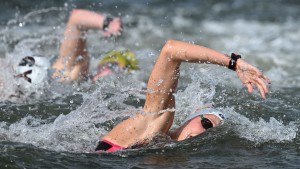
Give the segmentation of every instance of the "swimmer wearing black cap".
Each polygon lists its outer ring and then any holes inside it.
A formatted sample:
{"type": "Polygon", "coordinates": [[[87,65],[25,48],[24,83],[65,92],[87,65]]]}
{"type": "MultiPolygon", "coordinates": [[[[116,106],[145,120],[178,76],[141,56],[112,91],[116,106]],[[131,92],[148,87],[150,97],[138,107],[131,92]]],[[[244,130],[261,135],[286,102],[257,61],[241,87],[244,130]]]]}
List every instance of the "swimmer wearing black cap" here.
{"type": "Polygon", "coordinates": [[[161,134],[169,135],[173,139],[179,141],[185,140],[200,135],[209,128],[218,126],[224,122],[224,115],[219,111],[212,108],[208,108],[201,110],[197,110],[185,121],[181,127],[172,132],[170,130],[174,119],[175,111],[175,98],[174,94],[176,90],[178,81],[180,74],[180,66],[182,62],[201,63],[214,64],[226,67],[235,71],[242,82],[247,87],[249,92],[253,92],[253,87],[257,87],[262,97],[266,99],[266,95],[269,91],[266,84],[271,82],[263,73],[253,66],[242,60],[240,55],[234,54],[229,57],[223,54],[208,48],[188,43],[173,40],[169,40],[163,48],[160,55],[155,64],[148,82],[145,105],[144,104],[143,113],[138,113],[137,115],[122,122],[115,127],[106,135],[100,141],[95,151],[98,152],[114,152],[119,150],[132,148],[140,144],[147,144],[153,138],[161,134]]]}

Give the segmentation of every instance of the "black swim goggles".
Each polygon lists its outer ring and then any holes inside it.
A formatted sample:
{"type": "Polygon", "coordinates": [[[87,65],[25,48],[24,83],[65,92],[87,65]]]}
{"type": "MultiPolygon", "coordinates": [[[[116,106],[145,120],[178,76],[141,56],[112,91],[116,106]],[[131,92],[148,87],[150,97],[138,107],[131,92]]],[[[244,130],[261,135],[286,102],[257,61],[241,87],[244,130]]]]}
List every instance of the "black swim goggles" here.
{"type": "MultiPolygon", "coordinates": [[[[27,56],[23,58],[18,65],[19,66],[27,66],[31,67],[34,66],[35,62],[35,59],[34,58],[30,56],[27,56]]],[[[14,75],[14,77],[23,78],[30,83],[32,82],[32,79],[26,76],[29,75],[32,73],[32,70],[29,70],[20,74],[14,75]]]]}
{"type": "Polygon", "coordinates": [[[210,119],[209,121],[209,119],[204,117],[204,115],[200,115],[201,120],[201,124],[203,128],[207,130],[208,129],[213,127],[213,123],[212,123],[210,119]]]}

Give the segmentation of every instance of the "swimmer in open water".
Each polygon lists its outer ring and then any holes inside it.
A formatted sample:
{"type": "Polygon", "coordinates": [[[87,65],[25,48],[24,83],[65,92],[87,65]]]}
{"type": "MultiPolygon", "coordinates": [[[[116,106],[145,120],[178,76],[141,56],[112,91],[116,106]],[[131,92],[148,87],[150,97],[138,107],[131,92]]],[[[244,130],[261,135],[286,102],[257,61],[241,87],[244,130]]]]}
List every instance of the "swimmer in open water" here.
{"type": "MultiPolygon", "coordinates": [[[[88,52],[86,46],[86,38],[85,34],[88,29],[94,29],[103,30],[105,37],[113,36],[117,36],[121,35],[122,29],[122,23],[120,17],[113,18],[102,15],[97,13],[84,10],[74,10],[70,16],[64,36],[63,42],[60,49],[60,56],[52,66],[56,71],[53,75],[54,78],[59,78],[61,82],[76,81],[81,81],[87,79],[89,76],[89,60],[88,52]]],[[[98,73],[92,77],[92,80],[95,81],[104,76],[109,75],[117,71],[122,71],[127,70],[129,71],[137,69],[137,61],[133,53],[129,52],[114,52],[109,54],[111,59],[105,58],[106,62],[102,61],[99,65],[98,69],[98,73]],[[111,62],[107,62],[108,59],[111,62]]]]}
{"type": "Polygon", "coordinates": [[[240,55],[232,54],[231,57],[205,47],[178,41],[173,40],[169,40],[162,49],[160,55],[155,64],[148,82],[145,105],[144,104],[143,112],[122,122],[115,127],[106,135],[102,138],[95,150],[97,152],[112,152],[137,146],[139,144],[147,144],[151,139],[161,134],[169,135],[173,139],[179,141],[185,140],[197,136],[212,127],[216,127],[223,123],[224,115],[215,109],[210,109],[196,110],[195,113],[188,117],[184,124],[173,132],[170,131],[174,119],[175,109],[175,93],[180,73],[180,66],[182,62],[201,63],[206,63],[219,65],[234,70],[237,74],[243,84],[247,87],[249,92],[252,93],[255,86],[260,92],[261,96],[265,99],[269,91],[266,84],[271,82],[262,72],[242,59],[240,55]]]}
{"type": "MultiPolygon", "coordinates": [[[[66,83],[71,82],[80,82],[91,78],[92,81],[96,82],[99,78],[116,73],[125,72],[131,72],[138,69],[138,64],[135,54],[127,50],[121,51],[113,51],[109,53],[99,62],[96,75],[89,75],[90,58],[87,50],[86,37],[85,35],[89,29],[102,30],[105,37],[115,36],[116,37],[121,35],[122,31],[122,25],[121,18],[117,17],[114,18],[91,11],[77,9],[72,11],[67,24],[60,50],[59,57],[52,66],[55,72],[50,76],[60,82],[66,83]]],[[[13,66],[14,72],[12,79],[14,79],[17,89],[9,94],[8,98],[12,98],[14,97],[18,98],[27,93],[34,93],[36,89],[43,86],[48,77],[48,73],[51,66],[49,61],[46,57],[34,56],[24,56],[17,66],[13,66]]],[[[5,88],[5,79],[0,78],[0,91],[5,88]]],[[[4,97],[0,95],[0,101],[4,97]]]]}

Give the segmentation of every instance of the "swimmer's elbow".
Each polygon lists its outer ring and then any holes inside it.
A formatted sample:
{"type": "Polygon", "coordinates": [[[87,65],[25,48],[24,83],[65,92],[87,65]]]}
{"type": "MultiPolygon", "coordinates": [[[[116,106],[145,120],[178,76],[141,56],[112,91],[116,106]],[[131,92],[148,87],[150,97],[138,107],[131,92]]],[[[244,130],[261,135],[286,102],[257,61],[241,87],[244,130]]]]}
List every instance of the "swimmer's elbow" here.
{"type": "Polygon", "coordinates": [[[70,20],[71,20],[75,18],[76,18],[76,16],[80,14],[80,10],[78,9],[73,9],[70,14],[70,20]]]}
{"type": "Polygon", "coordinates": [[[161,53],[162,56],[168,57],[169,60],[171,60],[175,61],[176,59],[176,55],[174,55],[175,53],[173,52],[176,52],[176,48],[178,41],[174,40],[168,40],[163,47],[161,53]]]}
{"type": "Polygon", "coordinates": [[[172,56],[172,49],[174,45],[175,41],[173,40],[168,40],[163,47],[161,53],[161,55],[166,56],[172,56]]]}
{"type": "Polygon", "coordinates": [[[71,24],[77,25],[79,20],[80,20],[81,15],[82,11],[83,10],[77,9],[73,9],[71,12],[68,23],[71,24]]]}

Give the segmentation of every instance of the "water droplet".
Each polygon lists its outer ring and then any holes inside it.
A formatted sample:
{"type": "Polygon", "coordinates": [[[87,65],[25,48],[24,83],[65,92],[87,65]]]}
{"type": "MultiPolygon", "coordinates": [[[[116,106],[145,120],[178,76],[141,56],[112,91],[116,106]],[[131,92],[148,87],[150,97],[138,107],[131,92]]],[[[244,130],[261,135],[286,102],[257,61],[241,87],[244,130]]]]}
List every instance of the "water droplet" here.
{"type": "Polygon", "coordinates": [[[162,81],[164,80],[160,79],[157,84],[157,86],[159,86],[164,82],[162,81]]]}

